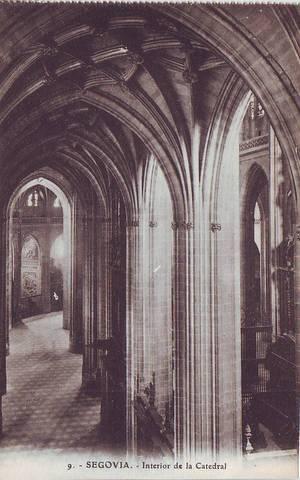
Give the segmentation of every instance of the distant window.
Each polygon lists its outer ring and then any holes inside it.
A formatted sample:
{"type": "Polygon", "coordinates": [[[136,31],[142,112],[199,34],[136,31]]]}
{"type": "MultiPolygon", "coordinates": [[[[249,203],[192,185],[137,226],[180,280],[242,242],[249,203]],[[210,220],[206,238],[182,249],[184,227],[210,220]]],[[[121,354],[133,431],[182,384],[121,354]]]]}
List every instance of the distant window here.
{"type": "Polygon", "coordinates": [[[53,206],[53,207],[57,208],[62,206],[61,205],[60,201],[58,197],[56,197],[54,201],[53,206]]]}
{"type": "Polygon", "coordinates": [[[249,113],[251,120],[255,120],[256,117],[262,117],[266,114],[262,105],[257,99],[253,93],[252,93],[250,98],[249,105],[249,113]]]}
{"type": "Polygon", "coordinates": [[[253,93],[252,92],[249,104],[249,111],[251,120],[254,120],[255,116],[255,97],[253,93]]]}
{"type": "Polygon", "coordinates": [[[59,268],[62,264],[64,259],[65,253],[64,237],[61,233],[54,241],[51,247],[50,254],[50,258],[54,260],[54,265],[59,268]]]}
{"type": "Polygon", "coordinates": [[[265,113],[265,112],[261,104],[258,101],[257,106],[257,116],[259,117],[263,117],[265,113]]]}
{"type": "Polygon", "coordinates": [[[39,202],[39,196],[37,190],[34,190],[36,191],[30,193],[27,198],[27,206],[32,207],[37,207],[39,202]]]}
{"type": "Polygon", "coordinates": [[[32,193],[28,195],[27,200],[27,206],[31,207],[32,205],[33,207],[33,193],[32,193]]]}
{"type": "Polygon", "coordinates": [[[255,203],[254,216],[254,240],[260,253],[261,253],[262,249],[262,216],[260,207],[258,203],[258,202],[255,203]]]}

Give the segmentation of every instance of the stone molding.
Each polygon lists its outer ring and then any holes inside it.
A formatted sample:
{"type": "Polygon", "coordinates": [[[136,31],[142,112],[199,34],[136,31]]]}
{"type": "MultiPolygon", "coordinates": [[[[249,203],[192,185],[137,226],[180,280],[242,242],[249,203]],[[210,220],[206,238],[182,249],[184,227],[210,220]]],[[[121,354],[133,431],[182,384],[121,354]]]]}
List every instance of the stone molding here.
{"type": "Polygon", "coordinates": [[[269,141],[269,136],[267,135],[263,135],[265,136],[255,137],[253,138],[243,142],[239,145],[240,152],[244,152],[244,151],[268,145],[269,141]]]}
{"type": "Polygon", "coordinates": [[[221,224],[217,223],[211,223],[211,227],[210,227],[212,232],[214,233],[218,231],[221,231],[221,224]]]}
{"type": "Polygon", "coordinates": [[[171,224],[171,228],[174,230],[182,229],[185,230],[190,230],[194,228],[194,226],[192,222],[180,221],[173,221],[171,224]]]}
{"type": "Polygon", "coordinates": [[[128,228],[133,227],[138,227],[139,225],[139,221],[138,219],[134,219],[126,223],[126,227],[128,228]]]}
{"type": "Polygon", "coordinates": [[[154,220],[150,220],[152,221],[149,221],[149,227],[152,228],[156,228],[158,226],[158,222],[154,220]]]}

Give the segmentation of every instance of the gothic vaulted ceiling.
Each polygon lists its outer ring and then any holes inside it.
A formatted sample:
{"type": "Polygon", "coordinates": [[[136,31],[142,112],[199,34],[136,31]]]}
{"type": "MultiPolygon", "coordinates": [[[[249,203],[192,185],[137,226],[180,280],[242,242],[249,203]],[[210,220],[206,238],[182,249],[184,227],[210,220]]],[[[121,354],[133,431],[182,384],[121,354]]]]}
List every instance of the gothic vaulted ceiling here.
{"type": "Polygon", "coordinates": [[[136,197],[136,181],[139,167],[151,152],[161,163],[166,175],[175,177],[180,189],[188,188],[187,183],[192,181],[191,154],[195,123],[200,123],[203,133],[207,131],[217,101],[225,82],[233,74],[230,65],[208,44],[180,23],[180,18],[170,21],[163,10],[149,5],[73,5],[1,4],[0,57],[0,117],[1,131],[0,156],[4,175],[21,164],[20,173],[50,160],[58,168],[63,163],[89,165],[95,176],[102,177],[107,169],[120,181],[131,197],[136,197]]]}

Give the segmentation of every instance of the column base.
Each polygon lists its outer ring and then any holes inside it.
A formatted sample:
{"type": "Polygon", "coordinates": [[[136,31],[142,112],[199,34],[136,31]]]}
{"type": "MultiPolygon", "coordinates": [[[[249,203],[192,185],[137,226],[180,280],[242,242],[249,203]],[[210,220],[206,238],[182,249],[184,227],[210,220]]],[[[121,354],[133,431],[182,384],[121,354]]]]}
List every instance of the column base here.
{"type": "Polygon", "coordinates": [[[94,378],[87,378],[82,380],[81,390],[85,393],[90,396],[96,397],[100,397],[100,394],[101,390],[99,382],[94,378]]]}
{"type": "Polygon", "coordinates": [[[72,342],[72,340],[70,340],[69,345],[69,351],[72,353],[78,354],[82,354],[83,352],[83,348],[81,343],[77,342],[72,342]]]}

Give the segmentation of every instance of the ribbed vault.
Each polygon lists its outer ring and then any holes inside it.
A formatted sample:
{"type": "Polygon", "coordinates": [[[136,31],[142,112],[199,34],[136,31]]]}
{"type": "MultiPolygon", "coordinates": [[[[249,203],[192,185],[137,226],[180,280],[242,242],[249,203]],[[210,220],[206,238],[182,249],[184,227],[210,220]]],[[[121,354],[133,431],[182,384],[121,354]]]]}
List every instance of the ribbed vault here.
{"type": "Polygon", "coordinates": [[[21,162],[29,166],[29,160],[42,162],[46,157],[59,164],[58,157],[63,154],[71,164],[78,158],[92,168],[97,178],[103,177],[103,169],[107,169],[115,176],[126,200],[134,210],[138,203],[137,177],[139,168],[143,168],[149,153],[153,153],[160,163],[167,178],[178,217],[190,217],[191,206],[188,192],[192,192],[193,174],[191,154],[193,147],[193,129],[201,115],[203,130],[207,129],[215,102],[229,69],[224,60],[204,42],[200,41],[186,29],[181,29],[149,7],[83,6],[24,7],[3,8],[3,15],[10,12],[15,19],[9,38],[9,49],[5,48],[8,37],[2,31],[3,63],[0,79],[2,95],[0,102],[1,141],[0,154],[7,168],[6,175],[21,162]],[[28,21],[24,24],[21,12],[25,13],[28,21]]]}
{"type": "MultiPolygon", "coordinates": [[[[166,195],[171,204],[166,221],[173,250],[170,288],[174,342],[174,405],[175,416],[174,450],[178,455],[207,450],[217,453],[223,449],[234,454],[239,451],[241,432],[239,358],[238,350],[240,313],[237,280],[239,276],[238,256],[239,206],[239,186],[232,174],[234,168],[238,179],[238,130],[250,90],[257,96],[268,116],[290,170],[295,192],[295,206],[300,192],[299,157],[300,106],[299,43],[299,9],[243,6],[209,6],[201,4],[8,4],[0,6],[0,168],[3,179],[0,196],[5,238],[5,208],[12,193],[24,179],[38,171],[48,168],[69,181],[75,192],[72,206],[82,203],[82,209],[74,220],[76,234],[85,223],[85,243],[78,234],[77,244],[86,243],[83,318],[85,323],[84,375],[97,367],[91,348],[95,339],[109,337],[116,323],[126,344],[126,397],[129,447],[134,451],[134,401],[143,358],[139,346],[143,344],[142,321],[146,269],[141,245],[157,222],[145,214],[145,200],[151,189],[154,167],[158,164],[167,182],[166,195]],[[237,361],[226,370],[223,366],[232,363],[233,351],[237,361]],[[119,321],[115,321],[118,303],[119,299],[119,321]],[[117,291],[120,298],[111,296],[117,291]]],[[[82,264],[75,264],[77,279],[81,281],[82,264]]],[[[0,272],[6,272],[4,246],[0,272]]],[[[0,298],[5,298],[5,285],[3,281],[0,298]]],[[[0,340],[5,327],[0,322],[0,340]]]]}

